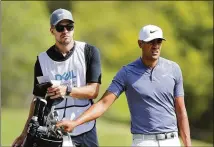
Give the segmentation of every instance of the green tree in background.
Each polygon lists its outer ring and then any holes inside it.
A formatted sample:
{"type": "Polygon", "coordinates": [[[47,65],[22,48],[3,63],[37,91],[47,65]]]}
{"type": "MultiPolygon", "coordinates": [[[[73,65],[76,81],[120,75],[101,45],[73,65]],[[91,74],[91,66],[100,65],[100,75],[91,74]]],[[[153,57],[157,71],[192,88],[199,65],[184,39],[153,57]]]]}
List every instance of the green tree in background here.
{"type": "Polygon", "coordinates": [[[44,51],[49,47],[51,38],[49,32],[49,24],[48,13],[46,5],[44,5],[44,2],[24,2],[18,1],[14,2],[10,2],[2,1],[2,26],[1,30],[2,34],[2,87],[2,106],[16,106],[22,104],[22,107],[25,102],[27,98],[32,97],[33,77],[33,69],[37,54],[42,51],[44,51]]]}

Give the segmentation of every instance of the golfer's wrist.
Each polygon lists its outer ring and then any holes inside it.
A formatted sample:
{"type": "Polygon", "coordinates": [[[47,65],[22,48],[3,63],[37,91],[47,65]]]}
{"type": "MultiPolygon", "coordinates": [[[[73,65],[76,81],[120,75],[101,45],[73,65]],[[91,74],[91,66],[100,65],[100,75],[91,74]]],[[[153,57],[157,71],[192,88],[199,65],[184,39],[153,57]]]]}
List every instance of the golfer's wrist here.
{"type": "Polygon", "coordinates": [[[74,128],[80,125],[80,122],[78,120],[77,118],[77,120],[73,120],[73,122],[74,128]]]}

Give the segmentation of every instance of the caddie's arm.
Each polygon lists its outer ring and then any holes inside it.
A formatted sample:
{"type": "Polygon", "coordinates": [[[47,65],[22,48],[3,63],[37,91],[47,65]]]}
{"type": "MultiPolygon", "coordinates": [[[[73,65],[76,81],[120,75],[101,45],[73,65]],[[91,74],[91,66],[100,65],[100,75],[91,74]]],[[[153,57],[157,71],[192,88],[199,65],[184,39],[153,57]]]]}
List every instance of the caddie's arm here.
{"type": "Polygon", "coordinates": [[[90,61],[87,61],[86,79],[87,86],[76,87],[72,87],[72,89],[69,95],[75,98],[84,98],[93,99],[97,98],[98,95],[101,82],[101,65],[100,54],[99,49],[94,46],[87,44],[86,45],[86,50],[90,51],[88,55],[86,55],[89,60],[90,61]]]}
{"type": "Polygon", "coordinates": [[[98,118],[111,106],[116,99],[117,98],[116,95],[110,92],[106,91],[104,95],[102,97],[98,102],[94,104],[86,111],[79,117],[75,120],[74,121],[68,120],[64,120],[59,122],[56,126],[59,127],[63,126],[65,131],[67,132],[71,132],[75,127],[80,125],[86,122],[97,119],[98,118]]]}
{"type": "Polygon", "coordinates": [[[79,87],[73,87],[69,95],[76,98],[84,98],[93,99],[97,98],[99,92],[100,84],[98,83],[89,83],[85,86],[79,87]]]}
{"type": "Polygon", "coordinates": [[[27,135],[27,133],[28,125],[33,115],[34,109],[34,103],[32,100],[31,104],[29,114],[23,130],[20,135],[16,138],[12,144],[12,147],[19,146],[23,143],[25,138],[27,135]]]}
{"type": "Polygon", "coordinates": [[[79,99],[84,98],[93,99],[97,98],[99,91],[100,84],[98,83],[89,83],[85,86],[79,87],[73,87],[69,89],[69,87],[63,85],[57,86],[53,86],[49,88],[48,89],[48,97],[49,95],[51,99],[59,98],[59,97],[67,95],[72,96],[74,98],[81,98],[79,99]]]}

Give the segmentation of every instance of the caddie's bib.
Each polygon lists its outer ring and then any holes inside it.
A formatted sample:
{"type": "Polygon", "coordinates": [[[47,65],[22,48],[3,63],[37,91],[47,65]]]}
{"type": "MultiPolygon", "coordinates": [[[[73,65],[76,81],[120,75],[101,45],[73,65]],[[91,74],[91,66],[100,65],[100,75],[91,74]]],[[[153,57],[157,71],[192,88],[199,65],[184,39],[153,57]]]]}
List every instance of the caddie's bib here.
{"type": "MultiPolygon", "coordinates": [[[[84,51],[86,43],[84,42],[75,41],[75,45],[73,53],[67,60],[63,61],[55,61],[50,58],[47,54],[48,53],[44,52],[40,53],[38,57],[40,65],[42,70],[43,76],[49,76],[51,80],[60,80],[62,85],[69,85],[73,87],[78,87],[85,86],[86,84],[86,67],[85,56],[84,51]]],[[[87,110],[92,104],[91,100],[90,100],[86,98],[74,98],[69,96],[65,96],[65,99],[60,103],[55,106],[55,110],[57,110],[59,117],[60,120],[64,118],[65,119],[69,119],[73,120],[80,116],[83,112],[87,110]]],[[[95,124],[95,120],[88,122],[78,126],[74,128],[74,129],[70,134],[70,135],[75,136],[91,130],[94,126],[95,124]]]]}

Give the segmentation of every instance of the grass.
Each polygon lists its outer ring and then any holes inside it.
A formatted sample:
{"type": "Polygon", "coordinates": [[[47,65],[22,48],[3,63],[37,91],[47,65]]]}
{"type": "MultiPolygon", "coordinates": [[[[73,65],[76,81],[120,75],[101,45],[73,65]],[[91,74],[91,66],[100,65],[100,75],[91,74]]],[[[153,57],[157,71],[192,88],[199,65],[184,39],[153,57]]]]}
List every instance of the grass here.
{"type": "MultiPolygon", "coordinates": [[[[97,129],[99,142],[100,146],[131,146],[132,136],[131,137],[129,126],[127,125],[106,120],[100,117],[97,121],[97,129]]],[[[1,139],[1,146],[10,146],[15,138],[19,135],[22,130],[28,114],[28,110],[24,109],[10,109],[2,108],[1,111],[1,139]]],[[[213,146],[213,144],[211,144],[204,142],[196,140],[192,140],[193,147],[194,146],[213,146]]]]}

